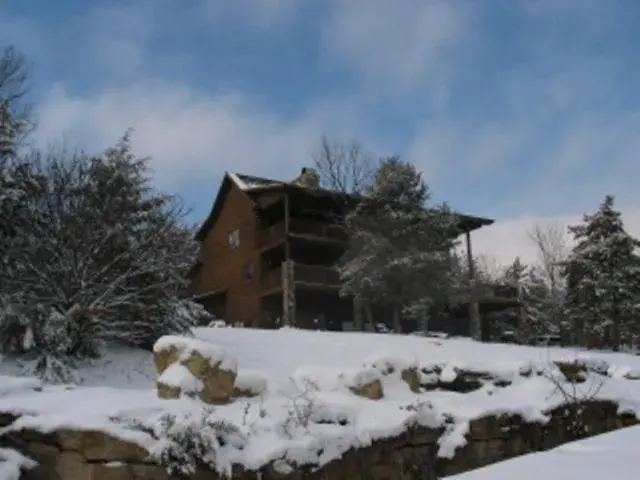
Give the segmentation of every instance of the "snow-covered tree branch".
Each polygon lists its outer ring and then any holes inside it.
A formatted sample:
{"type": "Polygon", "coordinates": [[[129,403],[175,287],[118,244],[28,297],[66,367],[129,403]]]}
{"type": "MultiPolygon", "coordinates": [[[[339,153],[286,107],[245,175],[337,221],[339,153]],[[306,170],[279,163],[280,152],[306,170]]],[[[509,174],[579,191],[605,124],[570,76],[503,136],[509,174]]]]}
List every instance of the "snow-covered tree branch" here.
{"type": "Polygon", "coordinates": [[[129,137],[127,133],[118,144],[99,156],[89,156],[81,152],[56,151],[44,154],[36,152],[23,160],[23,177],[12,176],[18,193],[12,195],[12,212],[21,218],[20,230],[7,231],[0,239],[5,248],[2,260],[5,267],[0,272],[0,333],[3,351],[36,357],[38,368],[45,369],[54,364],[58,376],[62,376],[63,367],[74,359],[98,355],[103,344],[116,341],[148,348],[159,335],[188,331],[199,312],[199,307],[183,299],[187,271],[195,260],[197,250],[193,240],[193,230],[184,225],[185,209],[177,198],[159,193],[152,188],[147,159],[136,157],[132,152],[129,137]]]}

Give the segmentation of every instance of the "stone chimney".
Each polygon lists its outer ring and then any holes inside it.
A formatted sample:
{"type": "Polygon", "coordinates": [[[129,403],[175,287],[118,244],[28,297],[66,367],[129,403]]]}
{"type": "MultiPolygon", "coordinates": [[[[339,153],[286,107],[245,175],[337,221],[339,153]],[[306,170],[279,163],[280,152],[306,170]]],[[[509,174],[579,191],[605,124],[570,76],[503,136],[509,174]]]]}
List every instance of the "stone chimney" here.
{"type": "Polygon", "coordinates": [[[308,188],[318,188],[319,186],[320,178],[317,172],[313,168],[303,167],[300,174],[289,183],[308,188]]]}

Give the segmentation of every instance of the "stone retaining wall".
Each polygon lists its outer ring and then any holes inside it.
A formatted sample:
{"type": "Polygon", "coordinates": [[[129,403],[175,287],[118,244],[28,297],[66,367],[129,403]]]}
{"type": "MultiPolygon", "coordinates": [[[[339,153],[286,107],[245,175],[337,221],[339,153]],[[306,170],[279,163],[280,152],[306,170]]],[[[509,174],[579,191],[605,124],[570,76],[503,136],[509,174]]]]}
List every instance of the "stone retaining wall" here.
{"type": "MultiPolygon", "coordinates": [[[[238,469],[232,478],[238,480],[419,480],[431,480],[470,470],[522,454],[549,449],[576,439],[603,433],[639,423],[635,416],[617,413],[617,405],[611,402],[593,401],[580,406],[561,407],[551,412],[551,421],[544,425],[526,422],[519,415],[510,415],[483,417],[471,422],[467,445],[457,451],[453,459],[436,459],[437,440],[442,431],[414,429],[396,438],[378,442],[369,447],[347,452],[341,459],[331,462],[315,472],[303,467],[287,474],[278,472],[273,466],[266,467],[260,472],[248,472],[238,469]]],[[[170,478],[162,467],[148,462],[146,451],[138,446],[97,431],[60,430],[45,434],[31,430],[10,433],[0,439],[1,445],[13,448],[39,462],[40,466],[24,475],[25,480],[165,480],[170,478]]],[[[215,473],[202,470],[190,480],[219,480],[215,473]]],[[[0,426],[10,424],[14,419],[12,415],[0,413],[0,426]]]]}

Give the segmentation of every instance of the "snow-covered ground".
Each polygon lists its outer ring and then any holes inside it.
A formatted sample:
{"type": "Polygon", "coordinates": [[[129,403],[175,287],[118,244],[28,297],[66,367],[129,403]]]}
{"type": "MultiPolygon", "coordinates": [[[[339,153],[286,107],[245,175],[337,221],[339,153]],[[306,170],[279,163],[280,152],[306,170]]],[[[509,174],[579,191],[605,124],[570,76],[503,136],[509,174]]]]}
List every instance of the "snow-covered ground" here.
{"type": "Polygon", "coordinates": [[[564,445],[550,451],[530,454],[512,459],[459,475],[448,477],[448,480],[492,480],[501,479],[536,480],[540,478],[547,480],[600,480],[608,478],[614,480],[638,480],[638,456],[640,449],[640,425],[564,445]]]}
{"type": "MultiPolygon", "coordinates": [[[[551,360],[573,360],[580,358],[605,365],[608,377],[593,373],[578,388],[578,395],[588,396],[597,390],[597,397],[617,401],[625,410],[640,413],[640,382],[624,378],[640,371],[640,357],[626,354],[480,343],[465,339],[444,339],[372,333],[316,332],[287,329],[269,331],[237,328],[198,328],[194,333],[197,338],[219,345],[237,358],[239,373],[247,378],[266,379],[267,391],[257,398],[239,399],[228,405],[215,407],[210,413],[210,419],[236,424],[238,436],[217,452],[217,464],[227,468],[233,461],[254,469],[276,458],[294,462],[326,463],[352,447],[368,446],[373,440],[399,434],[411,425],[441,426],[445,418],[453,421],[441,439],[439,455],[449,457],[463,443],[469,420],[492,413],[511,412],[520,413],[529,419],[544,421],[543,411],[563,403],[564,397],[548,377],[560,377],[551,360]],[[416,394],[396,375],[381,375],[385,397],[376,401],[354,395],[349,388],[355,379],[376,376],[390,363],[398,367],[414,365],[424,370],[422,381],[450,381],[462,370],[485,371],[508,386],[498,386],[490,379],[482,388],[467,394],[437,390],[416,394]]],[[[158,442],[142,430],[131,428],[131,419],[154,428],[163,414],[172,413],[193,424],[202,414],[202,404],[193,400],[159,400],[155,388],[156,375],[151,353],[118,348],[80,371],[84,383],[80,386],[43,386],[31,379],[17,379],[18,366],[7,360],[0,365],[0,411],[28,413],[16,422],[15,427],[27,426],[45,430],[66,426],[99,428],[138,442],[152,450],[158,442]]]]}

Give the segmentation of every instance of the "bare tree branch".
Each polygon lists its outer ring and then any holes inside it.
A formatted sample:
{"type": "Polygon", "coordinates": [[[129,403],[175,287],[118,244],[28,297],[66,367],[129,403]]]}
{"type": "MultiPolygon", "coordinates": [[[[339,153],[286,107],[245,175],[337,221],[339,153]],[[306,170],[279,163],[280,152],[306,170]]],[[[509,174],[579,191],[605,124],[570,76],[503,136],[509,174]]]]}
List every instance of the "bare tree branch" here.
{"type": "Polygon", "coordinates": [[[0,161],[8,155],[14,153],[17,146],[21,145],[25,138],[31,131],[34,125],[31,113],[31,105],[24,101],[28,89],[27,84],[29,76],[29,68],[25,57],[14,47],[6,47],[0,57],[0,161]]]}
{"type": "Polygon", "coordinates": [[[356,142],[351,142],[345,144],[329,140],[326,136],[322,136],[318,151],[312,156],[317,171],[321,178],[321,183],[327,188],[347,193],[356,194],[360,193],[369,185],[373,175],[374,167],[372,157],[365,152],[360,144],[356,142]]]}
{"type": "Polygon", "coordinates": [[[561,266],[566,259],[568,254],[568,247],[563,227],[556,223],[550,223],[545,225],[536,225],[529,233],[529,238],[537,248],[540,266],[545,275],[547,280],[552,288],[559,288],[562,279],[561,266]]]}

